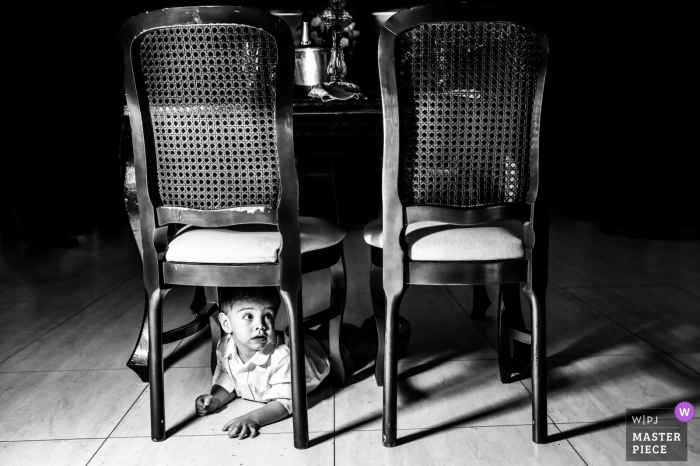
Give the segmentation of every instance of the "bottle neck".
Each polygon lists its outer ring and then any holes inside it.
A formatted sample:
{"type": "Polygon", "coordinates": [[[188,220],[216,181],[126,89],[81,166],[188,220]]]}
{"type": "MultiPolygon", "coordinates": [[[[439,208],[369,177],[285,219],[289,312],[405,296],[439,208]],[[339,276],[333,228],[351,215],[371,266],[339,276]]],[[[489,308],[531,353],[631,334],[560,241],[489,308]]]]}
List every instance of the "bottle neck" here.
{"type": "Polygon", "coordinates": [[[310,25],[309,21],[303,21],[302,24],[302,32],[301,36],[300,47],[308,47],[311,45],[310,32],[310,25]]]}

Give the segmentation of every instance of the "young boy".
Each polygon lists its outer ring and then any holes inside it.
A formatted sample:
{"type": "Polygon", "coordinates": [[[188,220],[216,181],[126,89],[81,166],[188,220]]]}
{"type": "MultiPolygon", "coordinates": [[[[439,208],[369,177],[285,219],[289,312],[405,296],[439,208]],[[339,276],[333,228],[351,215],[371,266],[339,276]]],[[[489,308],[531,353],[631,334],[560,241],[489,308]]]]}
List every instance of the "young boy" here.
{"type": "MultiPolygon", "coordinates": [[[[254,288],[219,288],[219,320],[222,329],[226,334],[217,345],[217,365],[210,394],[199,396],[195,402],[196,415],[203,416],[213,412],[239,396],[245,399],[267,403],[260,408],[227,422],[222,430],[227,431],[229,438],[244,439],[258,437],[261,426],[273,423],[286,417],[292,412],[291,391],[291,355],[283,333],[274,331],[274,322],[280,302],[278,290],[272,287],[254,288]]],[[[304,337],[306,387],[307,393],[318,386],[331,370],[327,351],[317,339],[305,332],[304,337]]],[[[376,357],[376,335],[374,343],[365,344],[364,359],[376,357]]],[[[343,356],[348,353],[346,348],[342,348],[343,356]]]]}

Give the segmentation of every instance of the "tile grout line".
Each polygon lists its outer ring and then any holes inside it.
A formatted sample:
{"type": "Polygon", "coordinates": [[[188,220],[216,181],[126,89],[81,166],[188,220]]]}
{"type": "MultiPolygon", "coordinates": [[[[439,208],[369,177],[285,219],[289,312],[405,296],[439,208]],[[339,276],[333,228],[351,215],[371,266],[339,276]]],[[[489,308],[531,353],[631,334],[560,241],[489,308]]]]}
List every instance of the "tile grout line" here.
{"type": "Polygon", "coordinates": [[[564,440],[567,442],[576,453],[586,466],[588,466],[588,464],[581,454],[573,445],[570,441],[568,437],[566,437],[557,424],[553,422],[554,427],[558,430],[561,435],[564,436],[564,440]]]}
{"type": "MultiPolygon", "coordinates": [[[[332,385],[333,397],[333,440],[332,438],[333,446],[333,466],[335,466],[337,461],[336,438],[336,399],[337,393],[335,384],[332,385]]],[[[343,370],[345,369],[343,366],[343,370]]]]}
{"type": "MultiPolygon", "coordinates": [[[[496,352],[498,353],[497,347],[493,345],[482,329],[474,323],[474,321],[467,312],[460,302],[452,293],[450,289],[446,288],[445,289],[447,292],[457,304],[462,311],[467,316],[468,320],[471,324],[496,352]]],[[[497,308],[495,312],[498,312],[497,308]]],[[[498,361],[498,358],[494,359],[498,361]]],[[[493,359],[487,359],[490,360],[495,360],[493,359]]]]}
{"type": "Polygon", "coordinates": [[[20,348],[16,351],[0,361],[0,365],[5,362],[39,339],[45,336],[88,308],[104,297],[112,292],[125,283],[133,278],[139,274],[136,274],[119,283],[112,288],[107,291],[87,304],[82,308],[64,320],[48,330],[47,331],[20,348]]]}
{"type": "MultiPolygon", "coordinates": [[[[619,266],[635,272],[640,273],[646,274],[658,281],[664,284],[691,294],[695,296],[700,296],[696,293],[682,288],[671,282],[669,282],[663,278],[659,278],[656,274],[646,272],[645,270],[629,266],[624,263],[618,261],[611,257],[609,259],[596,252],[595,249],[584,248],[590,253],[594,254],[619,266]]],[[[641,286],[639,285],[630,285],[633,286],[641,286]]],[[[654,286],[662,286],[660,285],[651,285],[654,286]]]]}
{"type": "Polygon", "coordinates": [[[76,372],[104,371],[121,371],[129,369],[125,364],[124,367],[118,368],[98,368],[76,369],[48,370],[39,370],[31,371],[33,370],[21,371],[4,371],[0,370],[0,374],[15,374],[48,373],[76,372]]]}
{"type": "MultiPolygon", "coordinates": [[[[53,438],[47,439],[5,440],[0,440],[0,444],[5,443],[47,442],[62,441],[97,440],[120,439],[146,439],[151,437],[149,435],[115,436],[111,435],[108,438],[96,437],[53,438]]],[[[484,424],[466,425],[460,425],[449,427],[450,430],[465,429],[483,429],[509,427],[531,427],[531,424],[506,424],[488,425],[484,424]]],[[[192,437],[221,437],[227,434],[178,434],[177,438],[192,437]]],[[[595,424],[599,421],[587,421],[565,422],[556,423],[552,421],[547,425],[590,424],[595,424]]],[[[418,430],[430,430],[435,429],[432,427],[425,427],[421,428],[398,428],[397,431],[408,432],[418,430]]],[[[376,429],[355,429],[350,432],[381,432],[381,427],[376,429]]],[[[267,432],[260,435],[293,435],[293,432],[267,432]]],[[[321,430],[320,431],[310,430],[309,433],[318,433],[323,434],[329,432],[321,430]]],[[[139,398],[142,396],[143,392],[139,394],[139,398]]],[[[699,420],[700,418],[694,418],[699,420]]]]}
{"type": "MultiPolygon", "coordinates": [[[[555,424],[559,425],[563,425],[584,424],[589,424],[594,425],[599,424],[603,421],[599,420],[596,420],[592,421],[576,421],[558,422],[555,424]]],[[[696,413],[695,417],[691,420],[699,420],[700,422],[700,417],[697,416],[700,415],[696,413]]],[[[652,409],[667,409],[669,410],[674,408],[670,407],[667,407],[669,408],[649,408],[652,409]]],[[[621,421],[619,425],[624,425],[621,421]]],[[[665,420],[672,419],[671,417],[670,417],[665,420]]]]}
{"type": "MultiPolygon", "coordinates": [[[[691,371],[700,375],[700,372],[697,371],[683,362],[673,357],[673,354],[683,354],[681,353],[666,353],[633,331],[625,327],[618,322],[610,318],[609,315],[598,310],[594,305],[587,302],[575,295],[571,293],[566,289],[562,288],[565,293],[581,303],[585,306],[594,311],[597,315],[602,316],[609,320],[641,340],[658,350],[663,354],[670,357],[675,361],[691,370],[691,371]]],[[[635,355],[633,354],[622,354],[618,355],[608,355],[611,356],[620,356],[635,355]]],[[[588,287],[591,288],[618,288],[616,287],[588,287]]],[[[653,286],[668,286],[666,285],[650,285],[653,286]]],[[[625,314],[611,314],[614,315],[627,315],[625,314]]],[[[629,314],[633,316],[638,314],[629,314]]],[[[694,352],[689,352],[690,354],[694,354],[694,352]]],[[[585,356],[589,358],[594,356],[585,356]]],[[[680,313],[671,313],[674,314],[682,314],[680,313]]],[[[652,352],[647,354],[653,354],[652,352]]]]}
{"type": "MultiPolygon", "coordinates": [[[[64,321],[59,324],[59,326],[64,324],[75,317],[80,313],[84,311],[91,305],[103,298],[134,278],[142,274],[142,271],[129,277],[125,280],[121,282],[116,286],[105,293],[97,299],[79,311],[78,313],[74,314],[64,321]]],[[[131,328],[130,326],[126,328],[131,328]]]]}
{"type": "MultiPolygon", "coordinates": [[[[108,439],[113,438],[112,435],[118,427],[145,392],[150,385],[148,382],[143,389],[135,399],[131,406],[127,409],[125,413],[109,434],[98,448],[93,454],[86,464],[88,466],[95,456],[101,449],[104,445],[108,439]]],[[[181,339],[171,354],[173,354],[182,343],[185,339],[181,339]]],[[[121,437],[113,437],[116,438],[123,438],[121,437]]],[[[123,437],[126,438],[131,438],[129,437],[123,437]]],[[[123,370],[122,368],[118,370],[123,370]]],[[[143,438],[148,438],[147,436],[143,438]]]]}
{"type": "Polygon", "coordinates": [[[694,295],[692,296],[700,297],[700,294],[694,292],[680,287],[672,283],[670,283],[669,286],[670,286],[677,289],[682,291],[694,295]]]}
{"type": "Polygon", "coordinates": [[[16,440],[0,440],[0,444],[3,443],[15,443],[36,442],[50,442],[55,441],[59,442],[66,441],[92,440],[105,440],[101,437],[77,437],[75,438],[60,438],[38,439],[16,440]]]}
{"type": "MultiPolygon", "coordinates": [[[[486,424],[476,424],[472,425],[459,425],[451,426],[443,430],[472,429],[500,428],[505,427],[526,427],[531,428],[531,424],[500,424],[496,425],[486,424]]],[[[434,430],[442,426],[436,426],[432,427],[425,427],[403,428],[397,428],[397,432],[402,432],[434,430]]],[[[349,432],[382,432],[382,428],[380,427],[375,429],[354,429],[349,432]]],[[[553,420],[552,422],[547,424],[554,424],[553,420]]]]}
{"type": "Polygon", "coordinates": [[[142,391],[135,399],[131,406],[126,411],[120,420],[117,422],[112,430],[104,440],[85,465],[87,466],[91,463],[95,456],[101,449],[114,432],[118,427],[134,406],[145,392],[150,385],[150,383],[144,387],[142,391]]]}
{"type": "MultiPolygon", "coordinates": [[[[587,308],[595,312],[596,315],[604,315],[604,314],[593,306],[593,305],[586,302],[584,300],[568,291],[568,289],[562,288],[561,289],[565,294],[583,305],[587,308]]],[[[585,314],[581,314],[584,315],[585,317],[585,314]]],[[[545,305],[546,307],[546,302],[545,305]]]]}
{"type": "MultiPolygon", "coordinates": [[[[658,351],[662,354],[672,359],[700,376],[700,373],[683,362],[673,357],[673,353],[669,353],[663,350],[632,330],[613,319],[612,319],[606,314],[599,310],[592,304],[587,303],[579,298],[567,292],[567,293],[580,301],[603,317],[617,326],[628,332],[647,344],[658,351]]],[[[627,315],[625,314],[614,314],[617,315],[627,315]]],[[[653,353],[645,353],[648,354],[655,354],[653,353]]]]}
{"type": "MultiPolygon", "coordinates": [[[[100,446],[93,454],[85,466],[88,466],[95,456],[100,450],[104,445],[108,439],[113,438],[132,438],[130,437],[112,437],[112,435],[116,430],[121,423],[138,401],[143,395],[148,387],[150,387],[150,383],[147,383],[146,385],[136,398],[132,404],[119,421],[115,426],[110,433],[104,440],[100,446]]],[[[173,354],[184,340],[185,339],[181,339],[171,354],[173,354]]],[[[123,370],[122,368],[118,370],[123,370]]],[[[148,438],[147,436],[143,438],[148,438]]]]}
{"type": "MultiPolygon", "coordinates": [[[[663,278],[659,278],[655,273],[648,274],[655,279],[672,287],[678,289],[696,296],[700,296],[696,293],[685,289],[680,287],[674,283],[670,282],[663,278]]],[[[646,274],[646,272],[640,269],[633,268],[616,261],[615,259],[611,259],[612,262],[637,272],[641,272],[646,274]]]]}
{"type": "Polygon", "coordinates": [[[628,284],[622,285],[618,284],[616,285],[598,285],[576,286],[563,286],[559,287],[563,290],[567,290],[572,289],[572,290],[581,289],[596,289],[601,288],[605,289],[610,288],[629,288],[652,287],[666,287],[670,285],[664,284],[628,284]]]}
{"type": "Polygon", "coordinates": [[[688,290],[679,287],[671,283],[664,283],[662,284],[643,284],[621,285],[601,285],[579,286],[558,286],[556,287],[563,290],[592,289],[596,289],[603,288],[601,289],[616,288],[643,288],[664,287],[668,287],[673,288],[684,293],[687,293],[695,297],[699,297],[700,295],[688,290]]]}
{"type": "MultiPolygon", "coordinates": [[[[622,288],[645,287],[651,287],[649,288],[658,287],[667,287],[671,285],[664,283],[659,284],[643,284],[621,285],[602,285],[580,286],[568,286],[562,287],[558,286],[556,287],[564,289],[569,288],[575,289],[580,288],[611,288],[609,287],[618,288],[622,288]]],[[[683,290],[682,291],[693,294],[693,293],[683,290]]]]}
{"type": "Polygon", "coordinates": [[[603,358],[626,357],[634,356],[639,357],[646,357],[650,355],[661,354],[668,356],[671,356],[660,351],[660,353],[637,353],[615,354],[602,354],[571,356],[547,356],[547,360],[579,360],[597,358],[603,358]]]}
{"type": "MultiPolygon", "coordinates": [[[[165,440],[169,440],[175,438],[188,438],[211,437],[224,437],[228,434],[224,433],[220,434],[178,434],[175,436],[169,437],[165,440]]],[[[107,439],[150,439],[150,435],[135,435],[133,436],[111,436],[107,439]]],[[[267,432],[265,433],[261,432],[259,436],[284,435],[289,435],[293,436],[293,431],[288,432],[267,432]]],[[[328,434],[328,431],[320,431],[310,430],[309,433],[312,434],[328,434]]],[[[64,440],[74,440],[72,439],[61,439],[64,440]]],[[[152,442],[155,443],[164,443],[162,442],[152,442]]],[[[97,440],[101,440],[99,437],[97,440]]],[[[0,441],[1,444],[4,441],[0,441]]]]}
{"type": "MultiPolygon", "coordinates": [[[[677,359],[673,357],[673,354],[668,354],[668,356],[678,363],[686,367],[693,372],[699,375],[700,375],[700,372],[693,368],[689,366],[684,362],[677,359]]],[[[676,354],[688,354],[686,353],[673,353],[676,354]]],[[[692,354],[696,354],[694,353],[689,353],[692,354]]]]}
{"type": "MultiPolygon", "coordinates": [[[[588,303],[577,296],[572,294],[565,288],[561,288],[562,291],[588,308],[594,311],[598,315],[604,317],[609,321],[643,341],[661,353],[671,358],[675,361],[691,370],[691,371],[700,375],[700,373],[683,362],[673,357],[673,353],[668,353],[662,350],[633,331],[627,328],[618,322],[612,319],[606,314],[600,311],[592,304],[588,303]]],[[[604,355],[587,355],[584,357],[609,356],[619,356],[640,355],[637,353],[632,353],[628,354],[604,355]]],[[[452,296],[463,311],[464,309],[459,302],[454,296],[449,289],[447,289],[448,293],[452,296]]],[[[619,287],[579,287],[582,288],[617,288],[619,287]]],[[[621,286],[620,288],[625,287],[639,287],[636,285],[632,286],[621,286]]],[[[666,285],[649,285],[652,286],[668,286],[666,285]]],[[[488,338],[481,332],[484,338],[488,338]]],[[[626,315],[624,314],[614,314],[617,315],[626,315]]],[[[676,315],[681,313],[672,313],[676,315]]],[[[695,352],[687,352],[691,354],[695,352]]],[[[655,353],[647,353],[651,355],[655,353]]],[[[547,358],[551,358],[551,356],[547,356],[547,358]]],[[[475,327],[480,330],[478,326],[475,327]]],[[[564,359],[570,359],[565,357],[564,359]]]]}
{"type": "MultiPolygon", "coordinates": [[[[601,312],[592,305],[582,300],[576,296],[570,293],[564,288],[560,288],[568,295],[572,297],[601,316],[605,317],[607,319],[651,346],[680,364],[686,367],[696,374],[697,372],[682,362],[676,359],[670,354],[664,352],[640,336],[611,319],[605,314],[601,312]]],[[[444,288],[466,315],[469,317],[466,310],[462,305],[458,299],[454,296],[449,288],[444,288]]],[[[586,465],[588,464],[567,438],[564,438],[568,443],[586,465]]],[[[484,338],[491,343],[479,327],[474,324],[474,325],[484,338]]],[[[521,379],[520,382],[528,393],[532,396],[531,392],[521,379]]],[[[551,417],[548,414],[547,416],[561,433],[561,431],[551,417]]],[[[628,355],[610,355],[613,356],[630,356],[628,355]]],[[[665,286],[663,285],[651,285],[654,286],[665,286]]],[[[609,355],[600,355],[604,357],[609,355]]],[[[589,357],[596,357],[595,356],[586,356],[589,357]]]]}
{"type": "MultiPolygon", "coordinates": [[[[570,446],[583,462],[587,466],[588,464],[582,456],[569,440],[568,437],[564,437],[564,439],[570,446]]],[[[547,417],[551,422],[551,423],[559,432],[563,436],[564,434],[558,426],[557,424],[547,412],[547,417]]],[[[532,398],[532,392],[522,380],[517,381],[521,384],[530,395],[532,398]]],[[[549,435],[547,432],[547,438],[549,435]]],[[[549,422],[548,425],[549,427],[549,422]]]]}

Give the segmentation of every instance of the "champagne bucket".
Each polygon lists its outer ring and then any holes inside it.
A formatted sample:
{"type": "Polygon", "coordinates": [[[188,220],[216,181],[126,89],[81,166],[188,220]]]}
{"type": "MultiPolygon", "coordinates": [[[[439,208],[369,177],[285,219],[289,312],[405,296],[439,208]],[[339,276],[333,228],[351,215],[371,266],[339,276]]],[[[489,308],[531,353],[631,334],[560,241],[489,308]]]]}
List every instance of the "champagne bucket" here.
{"type": "Polygon", "coordinates": [[[319,83],[329,81],[327,69],[330,56],[330,50],[325,48],[317,47],[304,47],[295,49],[295,60],[294,83],[298,86],[304,86],[310,88],[319,83]]]}

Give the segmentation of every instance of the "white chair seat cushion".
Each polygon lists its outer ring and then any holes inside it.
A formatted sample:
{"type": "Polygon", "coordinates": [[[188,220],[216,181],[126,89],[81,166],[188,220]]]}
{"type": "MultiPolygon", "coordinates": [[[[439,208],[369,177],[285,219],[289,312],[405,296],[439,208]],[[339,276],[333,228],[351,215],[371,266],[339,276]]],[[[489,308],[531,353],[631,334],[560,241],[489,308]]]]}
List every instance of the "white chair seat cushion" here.
{"type": "MultiPolygon", "coordinates": [[[[267,263],[277,263],[278,254],[282,241],[281,235],[273,225],[259,224],[247,224],[223,228],[207,228],[185,227],[170,241],[166,256],[166,261],[190,263],[238,264],[267,263]]],[[[307,217],[300,217],[301,251],[303,253],[330,247],[342,241],[346,233],[342,227],[322,219],[307,217]]]]}
{"type": "MultiPolygon", "coordinates": [[[[450,225],[437,222],[420,222],[406,226],[406,240],[409,258],[418,261],[478,261],[516,259],[524,258],[525,254],[522,240],[523,228],[522,223],[516,220],[507,220],[476,226],[467,227],[456,225],[450,225]]],[[[364,239],[370,245],[379,248],[383,248],[382,222],[380,218],[368,223],[364,231],[364,239]]]]}

